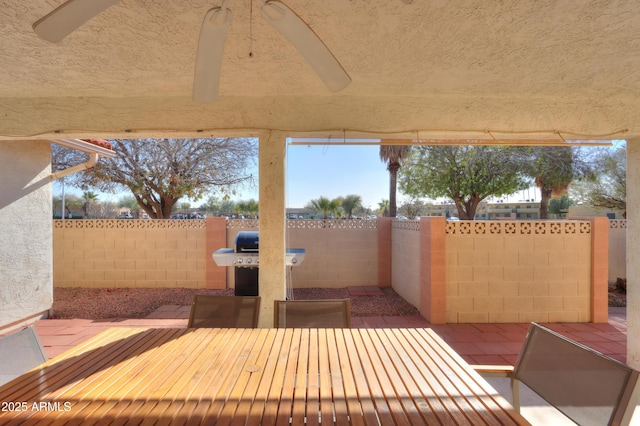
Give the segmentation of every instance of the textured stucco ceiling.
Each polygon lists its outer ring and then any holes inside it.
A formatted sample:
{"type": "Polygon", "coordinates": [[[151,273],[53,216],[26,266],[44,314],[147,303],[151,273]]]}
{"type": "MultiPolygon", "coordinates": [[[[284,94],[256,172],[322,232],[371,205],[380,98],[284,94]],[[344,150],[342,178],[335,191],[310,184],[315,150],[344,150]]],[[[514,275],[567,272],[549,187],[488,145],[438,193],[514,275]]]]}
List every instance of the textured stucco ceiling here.
{"type": "Polygon", "coordinates": [[[234,17],[225,46],[219,100],[211,104],[195,104],[191,99],[193,71],[198,33],[206,10],[221,4],[221,0],[122,0],[55,45],[42,40],[33,32],[31,24],[63,2],[59,0],[5,0],[0,9],[0,117],[0,138],[50,137],[57,129],[75,137],[118,136],[131,129],[142,135],[179,134],[210,134],[278,129],[339,135],[341,129],[376,133],[397,132],[409,135],[418,130],[421,137],[471,137],[486,130],[517,133],[561,131],[566,138],[626,137],[640,135],[640,13],[634,1],[509,1],[471,0],[457,3],[444,0],[414,0],[411,5],[399,0],[285,0],[286,4],[308,23],[336,56],[353,80],[350,86],[338,93],[329,92],[298,52],[260,16],[261,0],[227,0],[234,17]]]}

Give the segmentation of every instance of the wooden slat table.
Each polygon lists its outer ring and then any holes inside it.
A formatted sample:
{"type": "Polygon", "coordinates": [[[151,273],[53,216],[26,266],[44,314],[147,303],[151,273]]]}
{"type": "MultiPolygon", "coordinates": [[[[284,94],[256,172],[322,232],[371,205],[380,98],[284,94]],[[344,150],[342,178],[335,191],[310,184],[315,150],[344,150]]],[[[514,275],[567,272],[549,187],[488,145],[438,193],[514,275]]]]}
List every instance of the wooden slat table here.
{"type": "Polygon", "coordinates": [[[0,388],[0,424],[219,424],[258,425],[373,424],[390,425],[449,424],[490,425],[529,424],[506,401],[477,374],[441,339],[430,329],[146,329],[115,328],[104,332],[0,388]]]}

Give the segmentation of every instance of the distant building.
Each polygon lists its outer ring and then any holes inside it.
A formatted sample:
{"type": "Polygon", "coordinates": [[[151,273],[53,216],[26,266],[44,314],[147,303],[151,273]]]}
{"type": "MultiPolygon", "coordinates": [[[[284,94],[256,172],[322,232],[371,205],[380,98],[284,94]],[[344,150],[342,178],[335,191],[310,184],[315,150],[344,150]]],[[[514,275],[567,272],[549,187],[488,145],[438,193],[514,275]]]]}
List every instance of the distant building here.
{"type": "Polygon", "coordinates": [[[597,208],[592,206],[584,205],[573,205],[575,206],[570,206],[567,215],[569,217],[607,217],[610,219],[623,219],[625,211],[603,208],[597,208]]]}
{"type": "MultiPolygon", "coordinates": [[[[475,214],[475,220],[538,220],[540,216],[539,202],[505,202],[491,203],[481,202],[475,214]]],[[[457,209],[454,203],[442,203],[440,204],[430,204],[426,206],[424,216],[435,216],[458,217],[457,209]]]]}
{"type": "Polygon", "coordinates": [[[499,202],[497,203],[481,203],[476,213],[475,218],[477,220],[540,220],[540,202],[499,202]]]}

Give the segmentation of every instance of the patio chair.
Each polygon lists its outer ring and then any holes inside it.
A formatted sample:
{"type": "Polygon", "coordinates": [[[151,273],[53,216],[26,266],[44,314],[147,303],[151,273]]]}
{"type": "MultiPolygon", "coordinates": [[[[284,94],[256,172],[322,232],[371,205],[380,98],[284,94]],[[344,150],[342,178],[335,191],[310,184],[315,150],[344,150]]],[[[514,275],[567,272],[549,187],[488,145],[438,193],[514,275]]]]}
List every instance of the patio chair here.
{"type": "Polygon", "coordinates": [[[479,373],[486,377],[507,377],[511,379],[511,388],[514,406],[520,411],[519,387],[521,382],[576,423],[582,425],[628,425],[631,419],[638,399],[636,387],[639,375],[638,371],[585,346],[532,322],[515,366],[474,366],[479,373]]]}
{"type": "Polygon", "coordinates": [[[351,328],[351,320],[350,299],[336,299],[334,300],[276,300],[274,310],[274,326],[277,328],[351,328]]]}
{"type": "Polygon", "coordinates": [[[29,326],[22,330],[0,338],[0,386],[47,361],[47,357],[34,326],[29,326]]]}
{"type": "Polygon", "coordinates": [[[188,324],[188,328],[256,328],[258,324],[260,301],[260,297],[238,296],[225,296],[199,295],[195,294],[193,299],[188,324]]]}

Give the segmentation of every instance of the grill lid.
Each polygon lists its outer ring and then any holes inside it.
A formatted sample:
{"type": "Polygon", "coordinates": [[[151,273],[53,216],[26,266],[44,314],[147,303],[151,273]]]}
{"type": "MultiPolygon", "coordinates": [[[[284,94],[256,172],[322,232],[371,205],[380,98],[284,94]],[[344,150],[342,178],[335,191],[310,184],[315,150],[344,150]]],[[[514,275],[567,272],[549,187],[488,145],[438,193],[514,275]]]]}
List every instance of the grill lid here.
{"type": "Polygon", "coordinates": [[[259,252],[259,231],[240,231],[236,236],[235,243],[235,247],[236,253],[247,252],[259,252]]]}

